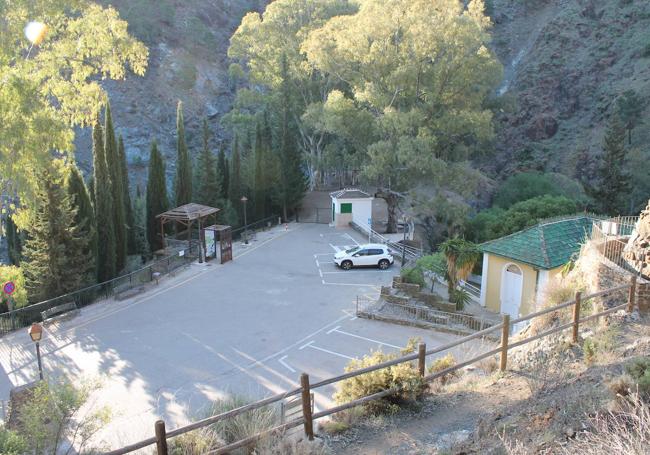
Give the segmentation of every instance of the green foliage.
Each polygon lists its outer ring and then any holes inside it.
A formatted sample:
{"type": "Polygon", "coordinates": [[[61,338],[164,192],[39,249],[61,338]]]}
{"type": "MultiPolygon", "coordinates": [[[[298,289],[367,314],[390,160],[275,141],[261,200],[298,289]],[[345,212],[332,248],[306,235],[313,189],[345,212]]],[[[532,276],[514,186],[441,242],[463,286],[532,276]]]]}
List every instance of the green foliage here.
{"type": "Polygon", "coordinates": [[[416,266],[411,268],[403,268],[400,273],[402,278],[405,283],[416,284],[420,285],[422,288],[425,284],[423,272],[421,268],[416,266]]]}
{"type": "Polygon", "coordinates": [[[645,108],[645,104],[642,98],[633,90],[627,90],[617,99],[617,105],[618,115],[628,131],[628,143],[632,144],[632,131],[638,124],[641,120],[641,115],[645,108]]]}
{"type": "Polygon", "coordinates": [[[140,194],[140,190],[138,185],[136,196],[133,203],[133,208],[134,224],[133,226],[135,246],[134,254],[147,255],[149,252],[149,245],[147,241],[147,220],[146,216],[147,214],[146,210],[147,206],[146,201],[146,197],[140,194]]]}
{"type": "Polygon", "coordinates": [[[219,439],[213,430],[203,428],[198,430],[192,431],[171,439],[168,444],[169,455],[202,455],[219,446],[219,439]]]}
{"type": "Polygon", "coordinates": [[[185,138],[185,134],[182,102],[179,101],[177,107],[177,151],[176,172],[174,182],[174,186],[175,204],[177,207],[192,202],[192,165],[185,138]]]}
{"type": "Polygon", "coordinates": [[[241,207],[242,203],[240,200],[243,195],[241,179],[241,164],[239,148],[239,142],[237,137],[235,137],[233,143],[231,162],[231,169],[229,173],[230,184],[228,192],[229,197],[232,207],[240,214],[239,219],[243,221],[243,213],[241,207]]]}
{"type": "Polygon", "coordinates": [[[452,302],[457,304],[457,309],[461,309],[466,302],[463,295],[457,292],[457,287],[460,280],[464,280],[471,272],[480,257],[480,252],[474,243],[458,238],[455,238],[447,240],[440,245],[439,251],[444,254],[447,264],[447,270],[446,277],[448,285],[448,294],[452,302]]]}
{"type": "Polygon", "coordinates": [[[443,253],[438,252],[430,255],[423,256],[417,260],[416,265],[419,268],[423,270],[428,271],[439,274],[446,274],[447,264],[446,259],[443,253]]]}
{"type": "Polygon", "coordinates": [[[507,210],[496,207],[481,212],[467,224],[467,237],[478,243],[502,237],[535,225],[544,219],[558,216],[575,214],[577,210],[576,202],[560,196],[542,196],[516,203],[507,210]]]}
{"type": "Polygon", "coordinates": [[[467,290],[463,288],[454,289],[449,297],[450,302],[456,304],[456,309],[461,312],[471,301],[471,296],[467,290]]]}
{"type": "Polygon", "coordinates": [[[5,220],[5,233],[7,240],[8,254],[10,263],[18,266],[20,263],[22,254],[23,240],[21,232],[18,229],[11,215],[8,215],[5,220]]]}
{"type": "MultiPolygon", "coordinates": [[[[9,281],[15,282],[16,290],[12,296],[12,298],[15,308],[22,308],[28,304],[28,298],[27,289],[25,284],[25,280],[22,269],[16,266],[0,265],[0,286],[9,281]]],[[[7,312],[9,308],[8,299],[4,292],[0,294],[0,312],[7,312]]]]}
{"type": "Polygon", "coordinates": [[[86,382],[78,386],[66,381],[51,384],[41,381],[34,389],[31,396],[21,408],[20,417],[20,434],[28,444],[29,453],[58,453],[65,441],[76,446],[79,453],[92,453],[92,449],[87,447],[92,437],[110,421],[110,411],[106,406],[80,415],[79,411],[87,402],[91,394],[99,388],[99,384],[86,382]]]}
{"type": "MultiPolygon", "coordinates": [[[[457,364],[456,360],[452,354],[449,353],[445,356],[437,359],[429,366],[428,371],[431,374],[438,373],[447,369],[453,367],[457,364]]],[[[456,371],[442,376],[437,381],[442,385],[444,385],[451,379],[458,376],[460,373],[457,369],[456,371]]]]}
{"type": "Polygon", "coordinates": [[[634,359],[630,364],[626,365],[626,372],[636,381],[640,393],[646,395],[650,394],[650,358],[646,357],[634,359]]]}
{"type": "Polygon", "coordinates": [[[126,212],[124,194],[122,187],[123,181],[122,172],[117,141],[114,130],[110,104],[108,101],[105,108],[104,121],[104,151],[109,172],[110,180],[110,190],[112,195],[113,205],[113,216],[111,222],[113,223],[115,235],[115,254],[116,274],[125,269],[128,247],[126,212]]]}
{"type": "MultiPolygon", "coordinates": [[[[231,418],[223,420],[209,427],[209,429],[221,437],[224,442],[231,443],[247,438],[274,427],[279,424],[279,415],[276,408],[269,406],[261,408],[258,408],[231,418]]],[[[251,400],[239,395],[233,395],[218,401],[212,403],[210,410],[209,415],[215,415],[233,410],[242,406],[249,404],[251,400]]],[[[255,447],[248,448],[253,451],[255,447]]]]}
{"type": "Polygon", "coordinates": [[[156,142],[153,142],[151,146],[149,162],[148,178],[146,192],[146,225],[147,239],[151,252],[157,251],[162,248],[162,236],[164,233],[160,232],[160,224],[156,216],[168,210],[169,206],[166,183],[165,170],[165,164],[162,156],[158,150],[156,142]]]}
{"type": "MultiPolygon", "coordinates": [[[[39,179],[57,156],[52,150],[62,151],[72,158],[74,127],[92,123],[94,114],[106,97],[101,85],[101,79],[123,79],[127,68],[140,75],[145,73],[148,53],[144,45],[130,37],[127,32],[127,23],[120,19],[115,9],[102,7],[93,2],[84,2],[76,0],[19,0],[0,3],[0,16],[3,20],[0,48],[0,72],[4,81],[0,85],[0,125],[0,176],[11,176],[11,180],[0,178],[0,193],[17,194],[27,210],[32,207],[39,179]],[[35,43],[28,55],[32,43],[25,39],[23,29],[32,20],[41,20],[48,27],[42,41],[35,43]]],[[[21,229],[27,228],[31,220],[26,216],[15,220],[21,229]]]]}
{"type": "Polygon", "coordinates": [[[592,364],[596,356],[597,352],[597,348],[596,344],[592,338],[588,338],[584,340],[582,348],[583,348],[583,353],[585,361],[588,365],[592,364]]]}
{"type": "Polygon", "coordinates": [[[24,455],[27,450],[27,443],[24,438],[15,432],[0,426],[0,454],[5,455],[24,455]]]}
{"type": "Polygon", "coordinates": [[[97,116],[92,133],[93,146],[94,192],[95,210],[97,233],[97,276],[99,283],[112,279],[116,274],[116,238],[114,222],[114,204],[112,190],[112,184],[104,148],[103,130],[97,116]]]}
{"type": "Polygon", "coordinates": [[[92,260],[89,264],[90,274],[86,283],[81,283],[84,285],[89,285],[95,282],[97,272],[96,268],[97,254],[97,231],[95,213],[91,200],[90,195],[80,171],[74,164],[69,169],[66,184],[67,192],[73,206],[76,210],[74,219],[74,223],[78,228],[79,232],[79,236],[88,240],[88,249],[84,254],[92,260]]]}
{"type": "MultiPolygon", "coordinates": [[[[338,392],[334,394],[335,401],[340,405],[394,387],[400,388],[399,392],[383,399],[368,403],[364,406],[369,412],[375,414],[388,412],[392,413],[399,409],[399,404],[407,400],[414,400],[423,392],[423,383],[417,369],[413,363],[407,362],[351,378],[342,381],[338,392]]],[[[380,351],[376,351],[359,359],[352,359],[345,368],[345,372],[350,372],[399,358],[398,354],[385,354],[380,351]]],[[[418,339],[410,339],[408,345],[400,354],[405,355],[413,353],[417,344],[418,339]]]]}
{"type": "Polygon", "coordinates": [[[41,187],[36,192],[36,206],[32,208],[34,220],[28,231],[28,239],[25,245],[24,258],[21,267],[25,276],[25,284],[31,301],[36,302],[59,296],[78,289],[92,280],[94,268],[94,255],[91,249],[91,240],[86,235],[86,226],[78,226],[75,221],[78,211],[74,206],[65,186],[65,169],[58,169],[51,173],[47,172],[43,175],[41,187]]]}
{"type": "Polygon", "coordinates": [[[226,158],[224,149],[221,148],[218,155],[217,167],[218,167],[217,175],[221,178],[221,196],[226,199],[228,198],[228,193],[230,181],[230,175],[228,163],[228,159],[226,158]]]}
{"type": "Polygon", "coordinates": [[[560,174],[532,172],[522,172],[508,178],[500,187],[495,194],[494,199],[494,205],[504,209],[508,209],[513,205],[519,202],[546,195],[555,196],[563,196],[584,203],[586,196],[583,188],[578,182],[560,174]]]}
{"type": "Polygon", "coordinates": [[[122,197],[125,214],[125,219],[127,242],[127,254],[134,254],[136,250],[136,243],[134,227],[134,218],[133,207],[130,194],[130,188],[128,170],[125,148],[122,136],[120,134],[118,141],[118,158],[120,165],[120,170],[122,197]]]}
{"type": "Polygon", "coordinates": [[[209,148],[209,141],[210,133],[206,119],[203,124],[203,147],[197,163],[197,168],[196,173],[198,186],[196,190],[196,202],[213,207],[218,207],[219,200],[223,197],[221,189],[222,185],[220,176],[218,173],[220,170],[216,163],[213,155],[209,148]]]}
{"type": "Polygon", "coordinates": [[[606,132],[603,145],[603,156],[598,170],[599,184],[592,191],[598,208],[602,213],[614,216],[626,212],[627,198],[630,187],[629,175],[625,168],[627,153],[625,145],[625,128],[618,116],[613,116],[606,132]]]}

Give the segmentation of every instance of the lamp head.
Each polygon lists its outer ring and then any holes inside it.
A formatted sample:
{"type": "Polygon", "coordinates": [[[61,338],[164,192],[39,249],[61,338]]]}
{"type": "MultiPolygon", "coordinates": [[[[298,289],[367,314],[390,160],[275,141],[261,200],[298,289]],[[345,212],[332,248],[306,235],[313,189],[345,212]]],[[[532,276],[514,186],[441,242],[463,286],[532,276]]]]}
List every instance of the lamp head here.
{"type": "Polygon", "coordinates": [[[41,340],[42,336],[43,329],[41,325],[37,323],[33,323],[28,330],[28,332],[33,342],[38,342],[41,340]]]}

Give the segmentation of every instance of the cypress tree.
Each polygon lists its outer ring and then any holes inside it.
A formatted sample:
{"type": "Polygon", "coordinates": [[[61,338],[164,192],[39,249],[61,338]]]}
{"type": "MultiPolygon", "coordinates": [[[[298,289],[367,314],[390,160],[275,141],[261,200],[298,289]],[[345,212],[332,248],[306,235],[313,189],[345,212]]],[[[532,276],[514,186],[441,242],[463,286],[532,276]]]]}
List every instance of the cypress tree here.
{"type": "Polygon", "coordinates": [[[282,210],[283,217],[286,222],[290,212],[295,212],[299,206],[308,188],[308,180],[302,168],[302,158],[297,146],[297,141],[291,128],[289,111],[291,100],[291,91],[286,56],[283,55],[281,65],[282,82],[281,87],[282,112],[281,121],[281,134],[279,152],[280,175],[276,191],[282,210]]]}
{"type": "Polygon", "coordinates": [[[166,181],[165,176],[165,165],[162,157],[157,148],[156,142],[152,142],[149,163],[149,169],[146,193],[146,225],[147,239],[151,251],[154,252],[162,248],[162,237],[163,233],[160,232],[160,224],[156,216],[168,210],[169,206],[167,195],[166,181]]]}
{"type": "Polygon", "coordinates": [[[9,260],[11,264],[19,266],[20,264],[22,253],[22,240],[21,235],[10,214],[5,218],[5,231],[7,240],[9,260]]]}
{"type": "Polygon", "coordinates": [[[77,213],[65,188],[60,171],[52,170],[43,174],[41,184],[36,193],[36,201],[34,221],[30,227],[28,239],[25,245],[25,255],[21,266],[25,276],[26,287],[32,302],[36,302],[59,296],[77,290],[87,283],[93,272],[93,259],[90,250],[90,240],[84,236],[81,227],[75,224],[77,213]]]}
{"type": "Polygon", "coordinates": [[[88,265],[91,272],[84,284],[91,284],[96,278],[97,242],[97,232],[95,222],[95,214],[88,189],[85,184],[83,177],[76,165],[72,165],[69,170],[66,184],[68,195],[73,207],[76,211],[74,219],[74,223],[77,227],[79,234],[88,240],[87,251],[83,253],[91,259],[88,265]]]}
{"type": "Polygon", "coordinates": [[[619,215],[625,204],[624,202],[630,188],[629,177],[628,173],[624,170],[626,155],[626,128],[619,118],[616,114],[611,120],[604,138],[602,162],[598,172],[600,179],[600,186],[594,191],[596,199],[600,206],[602,213],[610,215],[619,215]]]}
{"type": "Polygon", "coordinates": [[[116,271],[116,245],[114,225],[114,213],[111,181],[105,154],[102,128],[97,115],[92,133],[93,143],[94,190],[95,196],[95,215],[97,230],[97,278],[100,283],[115,277],[116,271]]]}
{"type": "Polygon", "coordinates": [[[243,195],[242,193],[241,178],[241,166],[239,148],[237,135],[235,136],[233,144],[232,157],[232,168],[230,174],[230,185],[228,193],[232,206],[238,214],[239,220],[243,219],[241,206],[242,204],[240,200],[243,195]]]}
{"type": "Polygon", "coordinates": [[[128,246],[127,231],[126,214],[122,184],[122,170],[116,138],[113,125],[110,103],[107,103],[105,108],[104,147],[106,159],[110,176],[111,188],[111,192],[113,200],[113,219],[115,235],[116,253],[116,271],[119,272],[124,269],[126,262],[128,246]]]}
{"type": "Polygon", "coordinates": [[[136,254],[136,244],[134,228],[134,216],[132,203],[130,195],[129,177],[125,149],[122,136],[120,134],[118,142],[118,156],[120,164],[120,175],[122,179],[121,184],[122,194],[125,211],[125,217],[127,233],[127,250],[128,254],[136,254]]]}
{"type": "Polygon", "coordinates": [[[133,203],[134,225],[135,248],[135,253],[144,256],[148,255],[149,247],[147,240],[146,199],[142,196],[139,184],[136,189],[136,197],[133,203]]]}
{"type": "Polygon", "coordinates": [[[198,187],[196,193],[196,201],[202,204],[213,207],[217,207],[221,194],[219,177],[217,173],[218,169],[215,163],[214,157],[209,149],[209,131],[207,121],[203,121],[203,147],[197,163],[198,187]]]}
{"type": "Polygon", "coordinates": [[[218,174],[220,175],[222,184],[221,187],[221,197],[228,200],[229,180],[229,174],[228,161],[225,155],[225,152],[222,146],[219,152],[218,159],[218,167],[219,171],[218,174]]]}
{"type": "Polygon", "coordinates": [[[177,107],[177,152],[176,173],[174,183],[175,203],[177,207],[191,202],[192,198],[192,174],[191,163],[186,143],[185,136],[182,102],[179,101],[177,107]]]}
{"type": "Polygon", "coordinates": [[[253,204],[254,208],[255,220],[259,220],[265,217],[265,201],[266,197],[264,160],[266,160],[265,155],[266,150],[263,142],[264,140],[262,133],[261,126],[258,120],[256,127],[254,152],[254,178],[253,191],[254,199],[253,204]]]}

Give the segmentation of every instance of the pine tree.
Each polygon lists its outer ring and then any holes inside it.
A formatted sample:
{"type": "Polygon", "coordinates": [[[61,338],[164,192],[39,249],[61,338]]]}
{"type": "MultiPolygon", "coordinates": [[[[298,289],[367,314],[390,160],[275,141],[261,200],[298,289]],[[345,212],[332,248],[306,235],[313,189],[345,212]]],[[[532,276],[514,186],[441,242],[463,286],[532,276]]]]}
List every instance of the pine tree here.
{"type": "Polygon", "coordinates": [[[221,178],[221,193],[222,191],[221,197],[228,200],[229,182],[229,174],[228,159],[226,158],[224,149],[222,147],[219,152],[218,161],[217,166],[218,164],[219,174],[221,178]]]}
{"type": "Polygon", "coordinates": [[[74,222],[78,229],[79,234],[88,240],[87,252],[84,253],[90,258],[92,258],[88,268],[92,271],[84,284],[90,284],[96,280],[97,242],[97,231],[95,223],[95,214],[88,189],[85,184],[83,177],[76,165],[71,165],[67,178],[66,186],[69,198],[73,207],[76,211],[74,222]]]}
{"type": "Polygon", "coordinates": [[[126,212],[122,187],[122,171],[112,117],[110,103],[107,103],[105,108],[104,145],[104,149],[110,177],[111,187],[111,191],[113,202],[113,220],[115,236],[116,272],[119,272],[125,268],[128,248],[126,212]]]}
{"type": "Polygon", "coordinates": [[[290,122],[290,116],[289,112],[291,100],[291,91],[286,56],[282,56],[282,69],[281,98],[282,105],[281,132],[279,155],[280,173],[277,191],[277,196],[282,209],[283,219],[287,221],[290,212],[296,212],[308,188],[308,180],[302,168],[302,159],[290,122]]]}
{"type": "Polygon", "coordinates": [[[9,260],[11,264],[18,266],[20,265],[22,253],[22,240],[21,235],[10,214],[5,218],[5,230],[7,241],[9,260]]]}
{"type": "Polygon", "coordinates": [[[59,171],[49,169],[42,177],[40,186],[37,190],[34,223],[30,226],[28,239],[25,245],[25,255],[21,266],[25,276],[26,286],[32,303],[63,295],[78,289],[88,282],[93,272],[93,258],[89,247],[90,241],[75,222],[77,211],[73,206],[59,171]]]}
{"type": "Polygon", "coordinates": [[[625,198],[628,193],[630,186],[628,173],[624,169],[627,150],[625,146],[626,136],[626,130],[624,125],[618,116],[614,116],[610,122],[604,139],[603,148],[603,158],[598,172],[600,179],[600,186],[593,192],[603,214],[618,215],[625,205],[625,198]]]}
{"type": "Polygon", "coordinates": [[[192,173],[191,162],[185,139],[185,135],[183,113],[182,102],[180,100],[177,106],[177,151],[176,174],[174,182],[175,203],[177,207],[191,202],[192,198],[192,173]]]}
{"type": "Polygon", "coordinates": [[[209,149],[209,128],[206,120],[204,120],[203,127],[203,147],[197,163],[197,167],[198,187],[196,193],[196,201],[207,206],[216,207],[221,196],[219,176],[217,175],[218,169],[215,163],[214,157],[209,149]]]}
{"type": "Polygon", "coordinates": [[[241,176],[241,167],[238,137],[236,135],[233,142],[232,159],[232,165],[230,175],[230,184],[228,193],[231,204],[237,213],[239,220],[243,220],[243,214],[241,206],[242,204],[240,200],[243,195],[242,193],[241,176]]]}
{"type": "Polygon", "coordinates": [[[265,218],[265,204],[266,196],[264,163],[266,160],[265,156],[266,148],[264,144],[264,140],[260,123],[258,121],[256,125],[255,143],[254,150],[254,167],[253,197],[254,219],[259,220],[265,218]]]}
{"type": "Polygon", "coordinates": [[[102,127],[97,115],[92,133],[93,141],[94,190],[95,196],[95,215],[97,230],[97,278],[100,283],[114,278],[116,274],[116,247],[112,185],[105,153],[102,127]]]}
{"type": "Polygon", "coordinates": [[[147,239],[151,251],[154,252],[162,248],[162,237],[163,233],[160,232],[160,224],[156,216],[168,210],[169,206],[167,195],[165,172],[165,165],[162,157],[157,148],[157,144],[153,142],[151,148],[149,163],[149,170],[146,194],[146,225],[147,239]]]}
{"type": "Polygon", "coordinates": [[[132,203],[130,195],[130,190],[128,168],[126,157],[125,149],[122,136],[120,134],[118,142],[118,156],[120,164],[120,175],[122,179],[121,185],[122,189],[122,194],[125,212],[125,217],[127,232],[127,250],[128,254],[136,254],[136,244],[134,228],[134,216],[132,203]]]}

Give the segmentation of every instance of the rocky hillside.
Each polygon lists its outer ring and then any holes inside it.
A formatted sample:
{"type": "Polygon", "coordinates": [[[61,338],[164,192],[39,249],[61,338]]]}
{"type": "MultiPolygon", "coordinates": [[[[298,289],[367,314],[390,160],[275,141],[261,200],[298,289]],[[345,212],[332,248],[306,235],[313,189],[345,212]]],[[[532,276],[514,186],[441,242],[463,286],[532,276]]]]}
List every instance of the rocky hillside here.
{"type": "MultiPolygon", "coordinates": [[[[203,119],[208,117],[213,131],[219,131],[219,116],[229,110],[233,92],[229,87],[228,64],[226,54],[230,37],[246,12],[258,7],[262,2],[255,0],[101,0],[104,5],[112,4],[129,24],[129,30],[148,46],[150,54],[148,71],[144,78],[129,76],[126,81],[108,82],[105,86],[109,94],[118,133],[123,134],[133,181],[140,183],[145,178],[150,142],[154,137],[167,157],[172,158],[175,152],[175,116],[177,100],[183,101],[189,141],[196,151],[200,142],[199,128],[203,119]]],[[[90,130],[78,131],[76,143],[77,157],[83,170],[89,173],[92,169],[90,130]]],[[[172,174],[174,159],[167,162],[167,174],[172,174]]]]}
{"type": "MultiPolygon", "coordinates": [[[[645,102],[650,85],[650,9],[646,0],[494,0],[490,3],[495,24],[494,45],[505,67],[505,79],[499,91],[503,95],[498,138],[499,157],[492,171],[503,176],[517,168],[560,172],[581,178],[591,178],[593,158],[599,154],[606,121],[616,108],[616,100],[625,90],[635,90],[645,102]]],[[[639,162],[647,161],[649,150],[647,128],[640,126],[634,130],[632,144],[639,162]]],[[[643,117],[648,118],[650,111],[646,108],[643,117]]]]}

